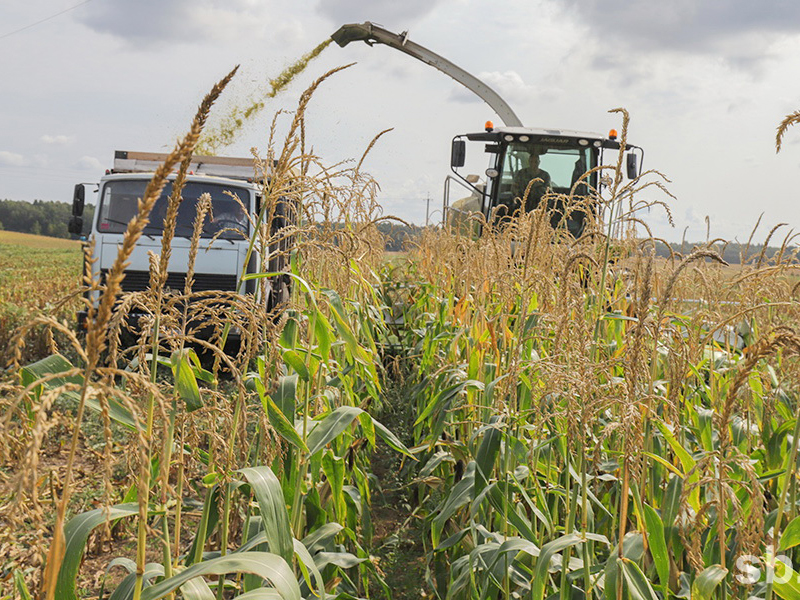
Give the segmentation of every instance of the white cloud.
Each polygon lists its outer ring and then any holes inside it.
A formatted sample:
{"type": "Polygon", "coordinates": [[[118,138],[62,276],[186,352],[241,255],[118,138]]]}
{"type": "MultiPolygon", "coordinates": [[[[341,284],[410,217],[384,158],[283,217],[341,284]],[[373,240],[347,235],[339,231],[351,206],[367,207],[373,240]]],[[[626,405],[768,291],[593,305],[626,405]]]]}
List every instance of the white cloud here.
{"type": "Polygon", "coordinates": [[[534,88],[526,83],[520,75],[514,71],[510,70],[502,72],[495,71],[491,72],[481,72],[478,77],[489,84],[503,97],[509,101],[514,102],[518,101],[523,102],[529,98],[534,94],[534,88]]]}
{"type": "Polygon", "coordinates": [[[280,8],[272,2],[254,2],[250,0],[141,0],[134,2],[123,0],[107,0],[88,6],[81,16],[81,22],[97,32],[109,34],[135,44],[145,43],[163,45],[179,42],[190,42],[205,43],[209,40],[228,40],[246,37],[253,38],[258,31],[269,35],[272,28],[279,26],[276,14],[280,8]]]}
{"type": "Polygon", "coordinates": [[[74,167],[81,170],[91,171],[96,173],[100,173],[103,169],[103,165],[100,160],[94,157],[84,155],[79,160],[74,163],[74,167]]]}
{"type": "Polygon", "coordinates": [[[441,0],[406,0],[402,2],[395,0],[372,0],[368,2],[361,0],[320,0],[317,6],[318,12],[327,17],[337,25],[370,21],[381,24],[391,31],[405,29],[418,22],[434,10],[441,0]]]}
{"type": "MultiPolygon", "coordinates": [[[[534,88],[526,83],[516,71],[509,70],[502,72],[497,71],[487,72],[481,72],[476,76],[495,91],[512,106],[518,103],[523,103],[536,93],[534,88]]],[[[450,100],[461,102],[480,102],[479,96],[460,85],[450,94],[450,100]]]]}
{"type": "Polygon", "coordinates": [[[603,42],[621,46],[634,51],[630,58],[635,58],[636,54],[658,52],[688,54],[707,54],[715,56],[732,66],[747,71],[759,71],[763,62],[773,57],[770,48],[783,37],[800,35],[800,2],[774,2],[762,3],[749,0],[716,0],[712,1],[678,0],[657,3],[649,0],[567,0],[560,5],[564,16],[583,23],[587,32],[603,42]]]}
{"type": "Polygon", "coordinates": [[[0,150],[0,166],[23,166],[27,164],[27,161],[23,155],[16,153],[5,151],[0,150]]]}
{"type": "Polygon", "coordinates": [[[41,136],[40,140],[44,143],[50,145],[65,145],[70,143],[74,140],[71,136],[61,135],[52,135],[46,134],[41,136]]]}

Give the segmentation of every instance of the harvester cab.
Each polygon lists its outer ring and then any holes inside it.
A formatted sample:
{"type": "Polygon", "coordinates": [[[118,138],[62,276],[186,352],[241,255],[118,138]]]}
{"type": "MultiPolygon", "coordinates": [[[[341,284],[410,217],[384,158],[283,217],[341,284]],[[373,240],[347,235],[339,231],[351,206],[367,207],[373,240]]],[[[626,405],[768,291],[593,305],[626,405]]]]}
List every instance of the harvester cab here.
{"type": "MultiPolygon", "coordinates": [[[[508,219],[518,210],[530,211],[538,207],[546,192],[549,199],[578,196],[578,209],[566,210],[564,206],[550,206],[551,224],[566,227],[571,235],[578,237],[583,232],[588,212],[598,210],[595,202],[579,200],[590,197],[589,190],[600,190],[602,182],[598,180],[598,171],[588,172],[604,163],[603,150],[619,151],[620,143],[614,130],[607,135],[556,129],[539,129],[525,127],[510,105],[487,84],[443,57],[408,39],[407,31],[397,35],[369,21],[361,24],[345,24],[330,37],[342,47],[354,41],[364,41],[369,45],[382,44],[403,52],[439,70],[467,88],[487,103],[503,122],[502,128],[487,121],[484,131],[458,135],[452,140],[451,174],[445,179],[443,205],[443,221],[473,235],[480,235],[481,222],[508,219]],[[483,178],[474,174],[464,175],[461,171],[469,158],[481,154],[481,148],[491,156],[483,178]],[[465,187],[469,195],[451,202],[450,194],[462,194],[465,187]]],[[[643,149],[626,143],[626,175],[632,179],[640,174],[643,156],[643,149]]]]}
{"type": "MultiPolygon", "coordinates": [[[[580,237],[584,230],[588,213],[596,210],[593,191],[602,188],[597,166],[604,164],[603,152],[610,149],[616,154],[621,146],[613,129],[608,136],[588,132],[518,127],[496,127],[488,121],[484,131],[455,136],[452,143],[451,158],[452,175],[446,177],[443,204],[445,222],[463,232],[479,233],[480,223],[509,220],[517,210],[530,211],[541,206],[546,197],[552,227],[565,227],[573,237],[580,237]],[[483,178],[473,174],[463,175],[461,171],[471,154],[474,159],[476,154],[489,154],[489,161],[483,178]],[[451,196],[459,194],[464,187],[470,195],[451,202],[451,196]],[[564,205],[568,197],[573,207],[568,210],[564,205]],[[474,219],[481,214],[484,219],[474,219]]],[[[632,179],[639,175],[642,153],[640,148],[627,145],[626,175],[632,179]]]]}

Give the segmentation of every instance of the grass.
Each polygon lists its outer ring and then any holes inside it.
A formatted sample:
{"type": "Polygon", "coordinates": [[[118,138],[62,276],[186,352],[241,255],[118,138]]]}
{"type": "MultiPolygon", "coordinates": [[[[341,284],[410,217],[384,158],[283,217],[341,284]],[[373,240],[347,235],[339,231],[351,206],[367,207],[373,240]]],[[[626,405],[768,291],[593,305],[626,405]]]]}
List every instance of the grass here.
{"type": "MultiPolygon", "coordinates": [[[[14,232],[0,231],[0,348],[8,348],[13,331],[29,320],[31,316],[40,312],[49,312],[58,319],[74,320],[74,312],[78,310],[78,301],[70,301],[64,304],[56,304],[76,288],[82,271],[83,258],[80,242],[14,232]]],[[[30,337],[24,355],[26,360],[41,358],[47,355],[47,341],[41,328],[38,335],[30,337]]]]}

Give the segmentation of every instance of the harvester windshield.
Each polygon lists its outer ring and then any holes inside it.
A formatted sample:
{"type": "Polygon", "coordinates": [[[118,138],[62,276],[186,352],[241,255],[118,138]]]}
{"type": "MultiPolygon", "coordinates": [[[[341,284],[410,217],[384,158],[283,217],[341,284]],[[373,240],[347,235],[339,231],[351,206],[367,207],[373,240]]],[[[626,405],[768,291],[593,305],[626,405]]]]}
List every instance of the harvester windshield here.
{"type": "Polygon", "coordinates": [[[570,147],[549,148],[539,145],[516,143],[510,143],[507,148],[502,163],[499,198],[503,204],[514,198],[522,198],[530,185],[526,210],[532,210],[537,207],[545,191],[549,189],[557,193],[569,194],[577,183],[574,195],[587,195],[587,184],[581,178],[593,165],[593,154],[588,148],[570,147]]]}

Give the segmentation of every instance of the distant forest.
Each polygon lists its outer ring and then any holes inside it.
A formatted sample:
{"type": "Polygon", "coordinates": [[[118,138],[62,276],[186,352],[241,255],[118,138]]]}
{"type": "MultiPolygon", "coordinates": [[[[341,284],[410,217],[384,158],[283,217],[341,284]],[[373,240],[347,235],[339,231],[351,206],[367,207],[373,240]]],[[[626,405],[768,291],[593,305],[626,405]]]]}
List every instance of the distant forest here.
{"type": "MultiPolygon", "coordinates": [[[[72,203],[36,200],[32,202],[7,200],[0,200],[0,229],[19,232],[62,238],[72,238],[68,231],[68,223],[71,216],[72,203]]],[[[84,213],[84,232],[89,233],[94,206],[87,203],[84,213]]]]}
{"type": "MultiPolygon", "coordinates": [[[[0,230],[5,230],[64,238],[70,238],[67,227],[71,214],[72,203],[36,200],[32,202],[7,200],[0,200],[0,230]]],[[[419,240],[424,227],[413,225],[406,225],[393,221],[380,221],[377,226],[386,239],[386,250],[395,252],[409,249],[409,245],[419,240]]],[[[732,264],[739,264],[743,248],[741,244],[733,242],[723,248],[721,244],[716,244],[715,249],[722,252],[724,260],[732,264]]],[[[702,247],[703,243],[669,243],[672,251],[682,256],[688,255],[694,247],[702,247]]],[[[87,203],[84,214],[84,233],[89,234],[94,209],[93,205],[87,203]]],[[[747,259],[757,261],[764,245],[752,244],[747,250],[747,259]]],[[[670,249],[659,240],[656,244],[656,254],[660,257],[670,257],[670,249]]],[[[764,260],[768,261],[781,250],[776,247],[768,247],[764,254],[764,260]]],[[[794,246],[784,250],[785,257],[798,250],[794,246]]]]}

